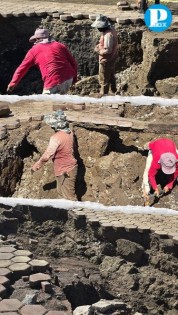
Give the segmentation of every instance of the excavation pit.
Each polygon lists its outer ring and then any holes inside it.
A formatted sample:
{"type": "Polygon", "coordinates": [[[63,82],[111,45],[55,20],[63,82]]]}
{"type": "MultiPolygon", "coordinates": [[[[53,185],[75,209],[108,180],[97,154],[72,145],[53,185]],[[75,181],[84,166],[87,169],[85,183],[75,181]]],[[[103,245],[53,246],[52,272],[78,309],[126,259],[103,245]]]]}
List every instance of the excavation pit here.
{"type": "MultiPolygon", "coordinates": [[[[101,99],[93,103],[90,97],[77,103],[72,99],[55,100],[36,97],[20,98],[14,95],[5,98],[7,102],[1,101],[1,105],[8,105],[11,111],[10,117],[0,119],[0,143],[1,147],[0,184],[1,205],[0,214],[0,232],[1,236],[0,249],[0,312],[18,314],[76,315],[75,308],[84,306],[80,314],[126,314],[133,315],[137,312],[144,314],[165,314],[174,315],[178,314],[177,293],[177,257],[178,247],[177,212],[177,185],[172,193],[153,203],[154,207],[140,213],[138,208],[131,207],[129,213],[127,206],[142,206],[141,186],[147,153],[144,147],[145,143],[158,137],[169,137],[177,143],[178,132],[177,119],[177,107],[173,99],[174,106],[159,106],[159,99],[154,99],[151,105],[147,105],[124,102],[121,98],[101,99]],[[32,175],[30,171],[32,165],[39,157],[45,149],[52,131],[43,121],[43,115],[58,109],[64,109],[75,134],[77,149],[75,153],[79,166],[76,188],[77,195],[80,202],[74,204],[66,202],[60,203],[57,199],[56,185],[51,162],[38,172],[32,175]],[[8,103],[12,96],[14,103],[8,103]],[[176,210],[171,212],[167,208],[176,210]],[[48,199],[44,205],[44,199],[48,199]]],[[[30,47],[28,40],[35,28],[41,25],[49,27],[57,39],[67,44],[79,63],[79,82],[73,94],[87,95],[91,92],[97,92],[99,88],[97,77],[98,61],[92,51],[98,35],[91,28],[92,16],[86,15],[80,20],[76,17],[68,22],[60,20],[60,13],[32,12],[24,13],[0,16],[1,32],[1,66],[3,77],[0,81],[0,93],[6,95],[6,88],[14,71],[30,47]]],[[[113,18],[121,43],[120,58],[117,65],[118,94],[127,95],[158,95],[171,97],[177,95],[177,56],[178,46],[176,26],[162,36],[148,33],[142,19],[124,20],[120,24],[113,18]]],[[[42,92],[42,83],[38,70],[31,69],[14,93],[20,95],[30,95],[42,92]]]]}

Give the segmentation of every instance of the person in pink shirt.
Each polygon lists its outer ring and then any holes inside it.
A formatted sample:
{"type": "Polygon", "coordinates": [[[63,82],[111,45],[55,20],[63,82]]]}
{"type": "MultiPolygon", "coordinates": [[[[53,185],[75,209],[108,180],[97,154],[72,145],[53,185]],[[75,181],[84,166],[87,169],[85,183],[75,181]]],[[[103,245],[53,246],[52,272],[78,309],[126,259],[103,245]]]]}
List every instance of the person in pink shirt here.
{"type": "Polygon", "coordinates": [[[43,94],[66,94],[69,90],[73,84],[77,83],[77,65],[76,61],[69,51],[67,47],[63,44],[52,39],[47,29],[37,28],[33,36],[28,40],[35,45],[28,51],[25,57],[22,62],[16,70],[7,88],[7,92],[12,92],[14,89],[32,66],[36,66],[39,68],[44,84],[43,94]]]}
{"type": "Polygon", "coordinates": [[[58,198],[62,198],[72,200],[77,200],[75,192],[75,187],[78,168],[77,161],[74,156],[73,149],[74,151],[74,137],[73,132],[69,129],[69,125],[64,112],[59,110],[49,115],[44,116],[44,120],[49,126],[55,130],[55,132],[50,138],[48,146],[46,150],[37,162],[31,168],[32,172],[36,172],[38,170],[50,159],[52,159],[54,167],[54,173],[56,178],[57,184],[58,198]]]}
{"type": "Polygon", "coordinates": [[[99,56],[99,82],[101,87],[100,90],[100,95],[106,95],[109,93],[109,89],[112,94],[113,94],[117,91],[116,84],[115,71],[115,67],[118,56],[118,38],[116,30],[112,27],[110,22],[108,18],[107,17],[100,14],[100,15],[97,16],[95,21],[93,22],[91,26],[98,29],[101,33],[101,36],[99,42],[95,47],[94,50],[99,56]]]}
{"type": "Polygon", "coordinates": [[[146,163],[146,165],[143,177],[143,181],[142,185],[143,195],[145,198],[149,196],[151,187],[154,191],[155,196],[159,197],[160,193],[156,180],[156,175],[160,169],[164,175],[167,184],[163,188],[163,193],[167,193],[172,190],[174,183],[178,176],[178,155],[176,145],[171,139],[165,138],[161,138],[156,140],[152,141],[147,144],[147,148],[149,151],[146,163]]]}

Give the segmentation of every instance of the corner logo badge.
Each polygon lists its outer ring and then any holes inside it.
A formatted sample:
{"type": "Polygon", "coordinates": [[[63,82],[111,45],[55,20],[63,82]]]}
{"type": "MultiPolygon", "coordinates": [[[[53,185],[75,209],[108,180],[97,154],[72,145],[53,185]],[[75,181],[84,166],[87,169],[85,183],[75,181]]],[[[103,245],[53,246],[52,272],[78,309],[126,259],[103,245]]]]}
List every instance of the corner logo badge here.
{"type": "Polygon", "coordinates": [[[151,5],[146,11],[144,15],[144,18],[146,26],[152,31],[155,32],[162,32],[168,29],[170,26],[172,22],[172,14],[168,7],[164,5],[159,4],[157,5],[151,5]]]}

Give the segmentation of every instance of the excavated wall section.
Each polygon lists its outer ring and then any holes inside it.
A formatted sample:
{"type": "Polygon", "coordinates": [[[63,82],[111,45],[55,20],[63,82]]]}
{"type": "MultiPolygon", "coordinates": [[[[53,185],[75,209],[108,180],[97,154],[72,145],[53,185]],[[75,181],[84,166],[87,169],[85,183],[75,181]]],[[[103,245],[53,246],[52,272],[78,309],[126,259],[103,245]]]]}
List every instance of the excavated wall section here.
{"type": "MultiPolygon", "coordinates": [[[[9,82],[15,69],[20,63],[28,50],[31,46],[29,39],[37,27],[42,26],[48,27],[50,31],[54,36],[56,40],[60,41],[68,46],[71,52],[75,57],[77,61],[79,78],[89,76],[96,75],[98,72],[98,63],[97,56],[93,53],[94,46],[98,38],[99,34],[91,28],[92,21],[87,14],[85,18],[80,16],[75,18],[68,15],[68,19],[64,21],[60,19],[60,15],[57,13],[56,18],[43,12],[43,13],[35,14],[29,17],[22,13],[17,17],[14,16],[0,17],[0,24],[2,31],[0,35],[0,47],[1,55],[0,68],[1,72],[0,83],[0,92],[5,93],[7,85],[9,82]]],[[[141,43],[142,31],[138,25],[143,23],[142,19],[138,24],[121,27],[120,25],[113,21],[116,26],[118,33],[119,40],[122,44],[122,56],[118,59],[117,70],[118,71],[122,70],[134,63],[142,61],[142,54],[141,43]]],[[[41,93],[42,89],[42,83],[40,74],[38,70],[33,67],[20,84],[16,91],[17,94],[21,95],[25,95],[37,93],[41,93]]]]}
{"type": "MultiPolygon", "coordinates": [[[[27,250],[33,252],[34,256],[50,261],[51,271],[54,275],[73,308],[85,304],[91,304],[102,298],[111,300],[115,298],[131,306],[131,312],[122,312],[122,314],[135,314],[136,310],[142,314],[176,314],[178,306],[177,301],[177,290],[178,282],[177,278],[178,240],[176,235],[178,215],[167,216],[156,214],[127,214],[120,211],[95,210],[77,207],[77,209],[69,210],[60,207],[27,205],[23,205],[18,205],[13,207],[1,205],[1,233],[7,237],[6,244],[11,244],[15,237],[15,242],[27,250]],[[80,257],[78,269],[77,274],[73,275],[70,269],[70,280],[67,275],[67,257],[80,257]],[[86,260],[93,264],[93,273],[91,267],[87,267],[86,260]],[[90,294],[86,295],[84,290],[89,290],[90,294]],[[83,267],[81,271],[83,258],[83,267]]],[[[15,291],[12,296],[21,298],[22,294],[17,282],[14,286],[15,291]]]]}
{"type": "MultiPolygon", "coordinates": [[[[44,151],[53,132],[51,128],[42,121],[43,117],[42,112],[46,114],[58,109],[64,109],[74,131],[76,140],[76,148],[75,155],[79,165],[76,187],[78,199],[82,201],[88,200],[109,205],[143,205],[141,187],[147,152],[144,148],[145,143],[158,137],[168,137],[178,143],[177,122],[177,107],[162,107],[158,105],[136,106],[127,103],[119,104],[79,104],[48,102],[20,101],[9,105],[13,115],[6,118],[2,118],[0,147],[1,145],[1,196],[11,196],[29,198],[57,198],[56,184],[52,166],[50,161],[36,173],[31,174],[31,167],[44,151]]],[[[172,208],[178,210],[176,185],[172,193],[154,202],[155,206],[172,208]]]]}

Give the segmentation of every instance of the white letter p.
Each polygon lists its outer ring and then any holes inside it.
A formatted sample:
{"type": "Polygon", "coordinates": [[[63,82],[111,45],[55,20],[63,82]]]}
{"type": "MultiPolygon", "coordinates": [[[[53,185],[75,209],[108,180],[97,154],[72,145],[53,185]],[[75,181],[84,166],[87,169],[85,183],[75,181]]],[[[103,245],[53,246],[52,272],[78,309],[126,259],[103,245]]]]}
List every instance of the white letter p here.
{"type": "Polygon", "coordinates": [[[149,9],[150,11],[150,26],[148,27],[152,27],[156,26],[156,25],[159,21],[163,21],[166,20],[168,15],[166,10],[162,9],[149,9]]]}

